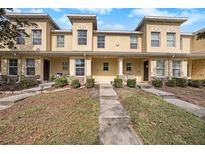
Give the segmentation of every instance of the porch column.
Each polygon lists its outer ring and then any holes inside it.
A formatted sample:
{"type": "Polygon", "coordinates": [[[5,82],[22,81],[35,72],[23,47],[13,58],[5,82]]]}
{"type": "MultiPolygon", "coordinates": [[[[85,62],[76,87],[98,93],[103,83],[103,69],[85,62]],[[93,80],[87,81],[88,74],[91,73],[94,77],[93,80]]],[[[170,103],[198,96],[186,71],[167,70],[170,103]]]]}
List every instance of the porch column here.
{"type": "Polygon", "coordinates": [[[70,57],[69,62],[69,66],[70,76],[75,76],[75,59],[72,57],[70,57]]]}
{"type": "Polygon", "coordinates": [[[182,73],[181,76],[187,78],[187,60],[182,60],[181,68],[182,72],[181,70],[182,73]]]}
{"type": "Polygon", "coordinates": [[[118,70],[118,74],[119,76],[123,76],[123,58],[119,58],[118,61],[119,62],[118,67],[119,65],[118,70]]]}
{"type": "Polygon", "coordinates": [[[86,76],[89,77],[91,76],[91,57],[87,57],[86,60],[86,76]]]}

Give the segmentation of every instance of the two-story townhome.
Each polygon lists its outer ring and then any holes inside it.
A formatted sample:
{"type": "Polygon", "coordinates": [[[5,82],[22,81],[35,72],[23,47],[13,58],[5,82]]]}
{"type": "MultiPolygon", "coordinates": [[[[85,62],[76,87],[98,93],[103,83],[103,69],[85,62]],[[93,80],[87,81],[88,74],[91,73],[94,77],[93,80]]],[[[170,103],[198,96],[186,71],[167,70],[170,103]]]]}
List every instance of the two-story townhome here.
{"type": "Polygon", "coordinates": [[[110,30],[98,30],[97,25],[96,15],[76,14],[69,14],[68,17],[72,25],[72,30],[61,30],[48,14],[15,14],[6,15],[11,21],[17,18],[25,18],[37,24],[37,27],[26,27],[24,30],[31,35],[28,39],[22,35],[17,38],[17,50],[0,49],[0,53],[1,75],[15,76],[19,75],[32,76],[39,76],[42,81],[49,80],[52,76],[67,75],[74,77],[85,79],[87,77],[93,77],[98,82],[110,82],[117,76],[121,77],[125,79],[130,78],[136,78],[138,82],[150,81],[154,77],[164,78],[179,77],[183,77],[195,79],[205,79],[205,40],[197,40],[197,32],[183,33],[180,30],[180,25],[187,21],[188,18],[177,17],[145,16],[134,31],[110,30]]]}

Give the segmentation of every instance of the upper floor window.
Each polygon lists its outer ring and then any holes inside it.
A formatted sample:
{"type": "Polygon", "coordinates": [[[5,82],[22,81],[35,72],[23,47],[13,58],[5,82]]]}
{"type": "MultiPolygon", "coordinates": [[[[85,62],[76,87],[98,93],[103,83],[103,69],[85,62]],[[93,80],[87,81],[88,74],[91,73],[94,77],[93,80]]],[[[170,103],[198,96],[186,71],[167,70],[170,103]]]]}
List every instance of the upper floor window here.
{"type": "Polygon", "coordinates": [[[87,45],[87,30],[78,30],[78,45],[87,45]]]}
{"type": "Polygon", "coordinates": [[[17,75],[18,73],[18,59],[9,59],[9,64],[8,66],[9,68],[8,67],[9,75],[17,75]]]}
{"type": "Polygon", "coordinates": [[[137,47],[137,36],[130,36],[130,48],[132,49],[136,49],[137,47]]]}
{"type": "Polygon", "coordinates": [[[159,47],[160,45],[160,32],[151,32],[151,46],[154,47],[159,47]]]}
{"type": "Polygon", "coordinates": [[[16,39],[18,45],[24,45],[25,43],[25,30],[18,30],[19,33],[17,37],[17,41],[16,39]]]}
{"type": "Polygon", "coordinates": [[[85,60],[83,59],[76,59],[76,68],[75,66],[76,72],[76,76],[84,76],[84,75],[85,71],[84,73],[85,69],[85,60]]]}
{"type": "Polygon", "coordinates": [[[103,65],[103,71],[109,71],[109,63],[108,62],[104,62],[103,65]]]}
{"type": "Polygon", "coordinates": [[[64,35],[57,35],[57,47],[64,47],[64,35]]]}
{"type": "Polygon", "coordinates": [[[174,33],[167,33],[167,46],[170,47],[175,47],[176,39],[176,34],[174,33]]]}
{"type": "Polygon", "coordinates": [[[163,60],[157,60],[156,63],[156,72],[157,76],[164,76],[165,74],[165,61],[163,60]]]}
{"type": "Polygon", "coordinates": [[[35,59],[26,59],[26,75],[35,75],[35,59]]]}
{"type": "Polygon", "coordinates": [[[132,63],[126,63],[126,71],[132,71],[132,63]]]}
{"type": "Polygon", "coordinates": [[[105,36],[103,35],[98,35],[97,38],[97,47],[100,48],[104,48],[105,46],[105,36]]]}
{"type": "Polygon", "coordinates": [[[33,45],[41,45],[42,37],[41,39],[42,35],[42,31],[40,30],[32,30],[33,41],[33,45]]]}
{"type": "Polygon", "coordinates": [[[173,63],[173,67],[172,65],[173,69],[173,76],[175,77],[179,77],[181,73],[180,74],[180,70],[181,66],[180,68],[181,64],[181,61],[177,60],[174,60],[173,63]]]}

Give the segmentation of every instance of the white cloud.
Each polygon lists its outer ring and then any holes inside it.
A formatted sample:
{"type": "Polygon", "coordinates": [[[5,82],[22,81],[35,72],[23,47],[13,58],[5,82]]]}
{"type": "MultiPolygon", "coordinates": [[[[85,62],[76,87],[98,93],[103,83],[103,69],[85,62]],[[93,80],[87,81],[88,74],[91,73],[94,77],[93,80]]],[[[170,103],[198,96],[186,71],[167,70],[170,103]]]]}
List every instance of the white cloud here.
{"type": "Polygon", "coordinates": [[[58,8],[49,8],[52,10],[56,12],[62,12],[62,9],[58,8]]]}
{"type": "Polygon", "coordinates": [[[87,13],[91,13],[99,14],[103,15],[108,14],[113,10],[110,8],[79,8],[77,9],[84,13],[86,12],[87,13]]]}
{"type": "Polygon", "coordinates": [[[22,10],[18,8],[14,8],[13,11],[7,10],[5,11],[9,12],[20,13],[22,12],[22,10]]]}
{"type": "Polygon", "coordinates": [[[28,11],[31,13],[43,13],[45,11],[42,9],[32,9],[28,11]]]}
{"type": "Polygon", "coordinates": [[[135,16],[172,16],[176,15],[165,10],[161,10],[153,8],[142,8],[140,9],[136,9],[132,10],[128,16],[129,17],[131,18],[135,16]]]}
{"type": "Polygon", "coordinates": [[[102,24],[100,27],[99,25],[100,29],[113,30],[124,30],[125,28],[125,26],[120,24],[102,24]]]}

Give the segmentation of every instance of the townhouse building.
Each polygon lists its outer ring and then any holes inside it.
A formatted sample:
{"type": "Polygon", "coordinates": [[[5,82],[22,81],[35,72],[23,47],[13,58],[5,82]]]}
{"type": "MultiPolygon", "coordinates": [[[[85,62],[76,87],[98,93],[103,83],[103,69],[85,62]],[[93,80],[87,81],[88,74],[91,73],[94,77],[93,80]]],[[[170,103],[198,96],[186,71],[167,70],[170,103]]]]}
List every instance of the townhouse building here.
{"type": "Polygon", "coordinates": [[[26,19],[37,24],[37,27],[32,26],[19,29],[21,31],[26,31],[31,37],[26,37],[22,34],[17,39],[17,49],[13,50],[7,49],[0,49],[0,71],[1,75],[5,75],[13,77],[23,75],[29,77],[38,76],[41,81],[46,81],[50,80],[52,76],[57,76],[66,75],[71,77],[84,79],[88,77],[93,77],[98,82],[108,82],[113,81],[116,75],[125,79],[132,78],[136,78],[138,82],[146,82],[151,80],[156,77],[165,79],[173,77],[183,77],[191,79],[205,79],[205,40],[197,40],[197,33],[205,30],[203,29],[196,32],[184,33],[180,31],[180,26],[189,19],[188,18],[178,17],[152,16],[145,16],[133,31],[113,30],[99,30],[97,27],[96,15],[86,14],[69,14],[67,16],[72,25],[71,30],[65,30],[61,29],[48,14],[26,13],[11,13],[6,15],[14,23],[16,18],[21,19],[26,19]]]}

